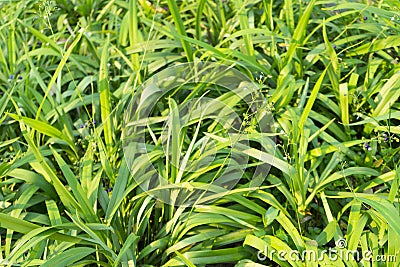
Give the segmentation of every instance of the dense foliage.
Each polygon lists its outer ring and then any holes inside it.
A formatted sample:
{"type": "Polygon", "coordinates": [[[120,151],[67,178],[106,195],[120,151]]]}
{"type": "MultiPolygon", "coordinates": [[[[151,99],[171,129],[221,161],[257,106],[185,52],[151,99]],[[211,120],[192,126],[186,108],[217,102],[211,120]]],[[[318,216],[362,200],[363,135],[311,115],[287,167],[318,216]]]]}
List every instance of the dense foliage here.
{"type": "MultiPolygon", "coordinates": [[[[369,1],[215,0],[102,1],[98,0],[16,1],[0,1],[0,258],[1,266],[365,266],[400,266],[399,150],[400,86],[399,48],[400,44],[400,2],[396,0],[369,1]],[[235,188],[221,198],[188,207],[177,207],[151,197],[139,186],[140,168],[133,170],[126,165],[123,150],[124,115],[140,85],[158,72],[181,63],[198,61],[218,63],[233,67],[254,81],[268,105],[255,111],[239,105],[236,111],[246,123],[243,132],[251,134],[248,167],[235,188]],[[266,110],[273,114],[275,134],[265,135],[250,121],[266,110]],[[256,167],[262,164],[272,165],[256,188],[251,178],[256,167]],[[343,255],[355,251],[371,251],[374,261],[343,255]],[[311,258],[293,259],[292,251],[317,253],[319,261],[311,258]],[[323,253],[334,248],[337,259],[323,253]],[[288,252],[283,256],[271,253],[271,250],[288,252]],[[274,146],[263,146],[261,139],[274,146]]],[[[177,170],[168,165],[170,159],[156,143],[163,138],[159,125],[171,116],[180,121],[173,107],[205,94],[229,106],[232,100],[228,92],[217,88],[184,88],[184,93],[170,94],[159,100],[154,116],[160,119],[148,129],[148,134],[156,138],[148,146],[154,149],[157,159],[142,159],[143,166],[153,164],[168,177],[176,177],[177,170]]],[[[218,173],[215,168],[224,167],[225,140],[218,136],[221,129],[205,123],[198,132],[205,138],[213,136],[217,156],[207,162],[209,168],[188,179],[186,185],[196,189],[198,179],[207,182],[218,173]]],[[[173,147],[173,157],[179,158],[190,154],[191,161],[204,160],[201,153],[188,153],[195,138],[195,126],[191,125],[178,133],[179,144],[173,147]]]]}

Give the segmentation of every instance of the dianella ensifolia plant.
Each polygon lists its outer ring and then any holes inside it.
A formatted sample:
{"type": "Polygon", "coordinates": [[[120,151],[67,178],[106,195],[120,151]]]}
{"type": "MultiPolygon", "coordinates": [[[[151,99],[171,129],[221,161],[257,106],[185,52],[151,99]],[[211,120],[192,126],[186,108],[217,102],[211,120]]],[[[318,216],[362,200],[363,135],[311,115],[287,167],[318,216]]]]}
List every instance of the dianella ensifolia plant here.
{"type": "Polygon", "coordinates": [[[341,266],[399,266],[399,243],[399,123],[400,118],[399,19],[400,2],[394,0],[370,1],[215,0],[99,1],[0,1],[0,266],[190,266],[313,266],[333,264],[341,266]],[[210,85],[190,84],[157,100],[153,115],[156,120],[146,128],[151,157],[139,159],[144,168],[151,166],[191,190],[214,179],[231,149],[220,127],[195,116],[192,122],[184,112],[192,98],[209,97],[228,107],[238,103],[236,113],[244,124],[239,129],[249,137],[244,171],[233,188],[221,197],[189,206],[176,206],[158,200],[144,190],[139,181],[145,174],[133,171],[125,159],[123,146],[124,116],[140,85],[164,69],[188,62],[210,62],[232,67],[255,83],[266,104],[257,109],[250,109],[225,89],[210,85]],[[341,256],[357,250],[387,256],[385,263],[341,256]],[[274,117],[274,134],[267,134],[253,120],[262,117],[264,111],[274,117]],[[293,259],[288,256],[291,251],[314,251],[320,259],[293,259]],[[183,172],[174,164],[185,162],[202,167],[203,172],[183,172]],[[338,259],[332,259],[322,253],[329,248],[337,249],[338,259]],[[258,253],[273,250],[287,252],[284,260],[276,255],[258,253]],[[258,166],[270,166],[269,172],[257,172],[258,166]],[[182,121],[181,129],[164,127],[182,121]],[[163,129],[172,129],[167,139],[163,129]],[[193,133],[202,141],[196,144],[193,133]],[[164,151],[161,145],[164,141],[168,143],[164,151]]]}

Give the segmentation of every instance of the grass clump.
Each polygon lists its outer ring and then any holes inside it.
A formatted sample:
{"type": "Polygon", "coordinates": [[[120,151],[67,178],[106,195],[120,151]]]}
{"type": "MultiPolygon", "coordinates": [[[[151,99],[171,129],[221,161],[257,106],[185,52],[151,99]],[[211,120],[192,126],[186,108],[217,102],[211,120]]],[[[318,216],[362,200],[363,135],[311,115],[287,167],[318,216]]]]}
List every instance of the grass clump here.
{"type": "MultiPolygon", "coordinates": [[[[400,111],[399,20],[400,2],[391,0],[377,2],[359,1],[260,1],[256,0],[120,1],[0,1],[0,242],[0,266],[309,266],[325,265],[368,266],[398,266],[400,261],[399,166],[400,111]],[[156,105],[151,111],[155,122],[146,126],[144,130],[149,141],[145,146],[150,156],[135,161],[136,170],[125,160],[123,139],[126,128],[124,117],[143,84],[160,72],[187,62],[214,63],[232,67],[256,84],[262,105],[252,109],[236,99],[229,90],[210,84],[187,84],[147,103],[156,105]],[[196,112],[196,106],[187,103],[201,97],[216,100],[235,111],[242,123],[239,130],[250,138],[245,150],[239,148],[246,155],[245,170],[229,193],[217,199],[187,207],[178,207],[159,201],[144,191],[140,181],[150,181],[150,166],[175,182],[182,182],[189,191],[209,183],[227,166],[226,159],[231,153],[223,127],[179,111],[196,112]],[[272,115],[275,134],[266,134],[261,129],[265,112],[272,115]],[[174,163],[184,162],[203,167],[202,172],[184,173],[174,163]],[[182,129],[175,129],[171,139],[162,139],[169,118],[172,125],[183,124],[182,129]],[[293,257],[309,253],[317,257],[293,257]],[[270,166],[264,171],[259,171],[259,166],[270,166]],[[336,250],[333,256],[324,252],[336,250]],[[202,143],[206,149],[199,153],[202,143]]],[[[171,72],[170,77],[178,79],[178,75],[171,72]]]]}

